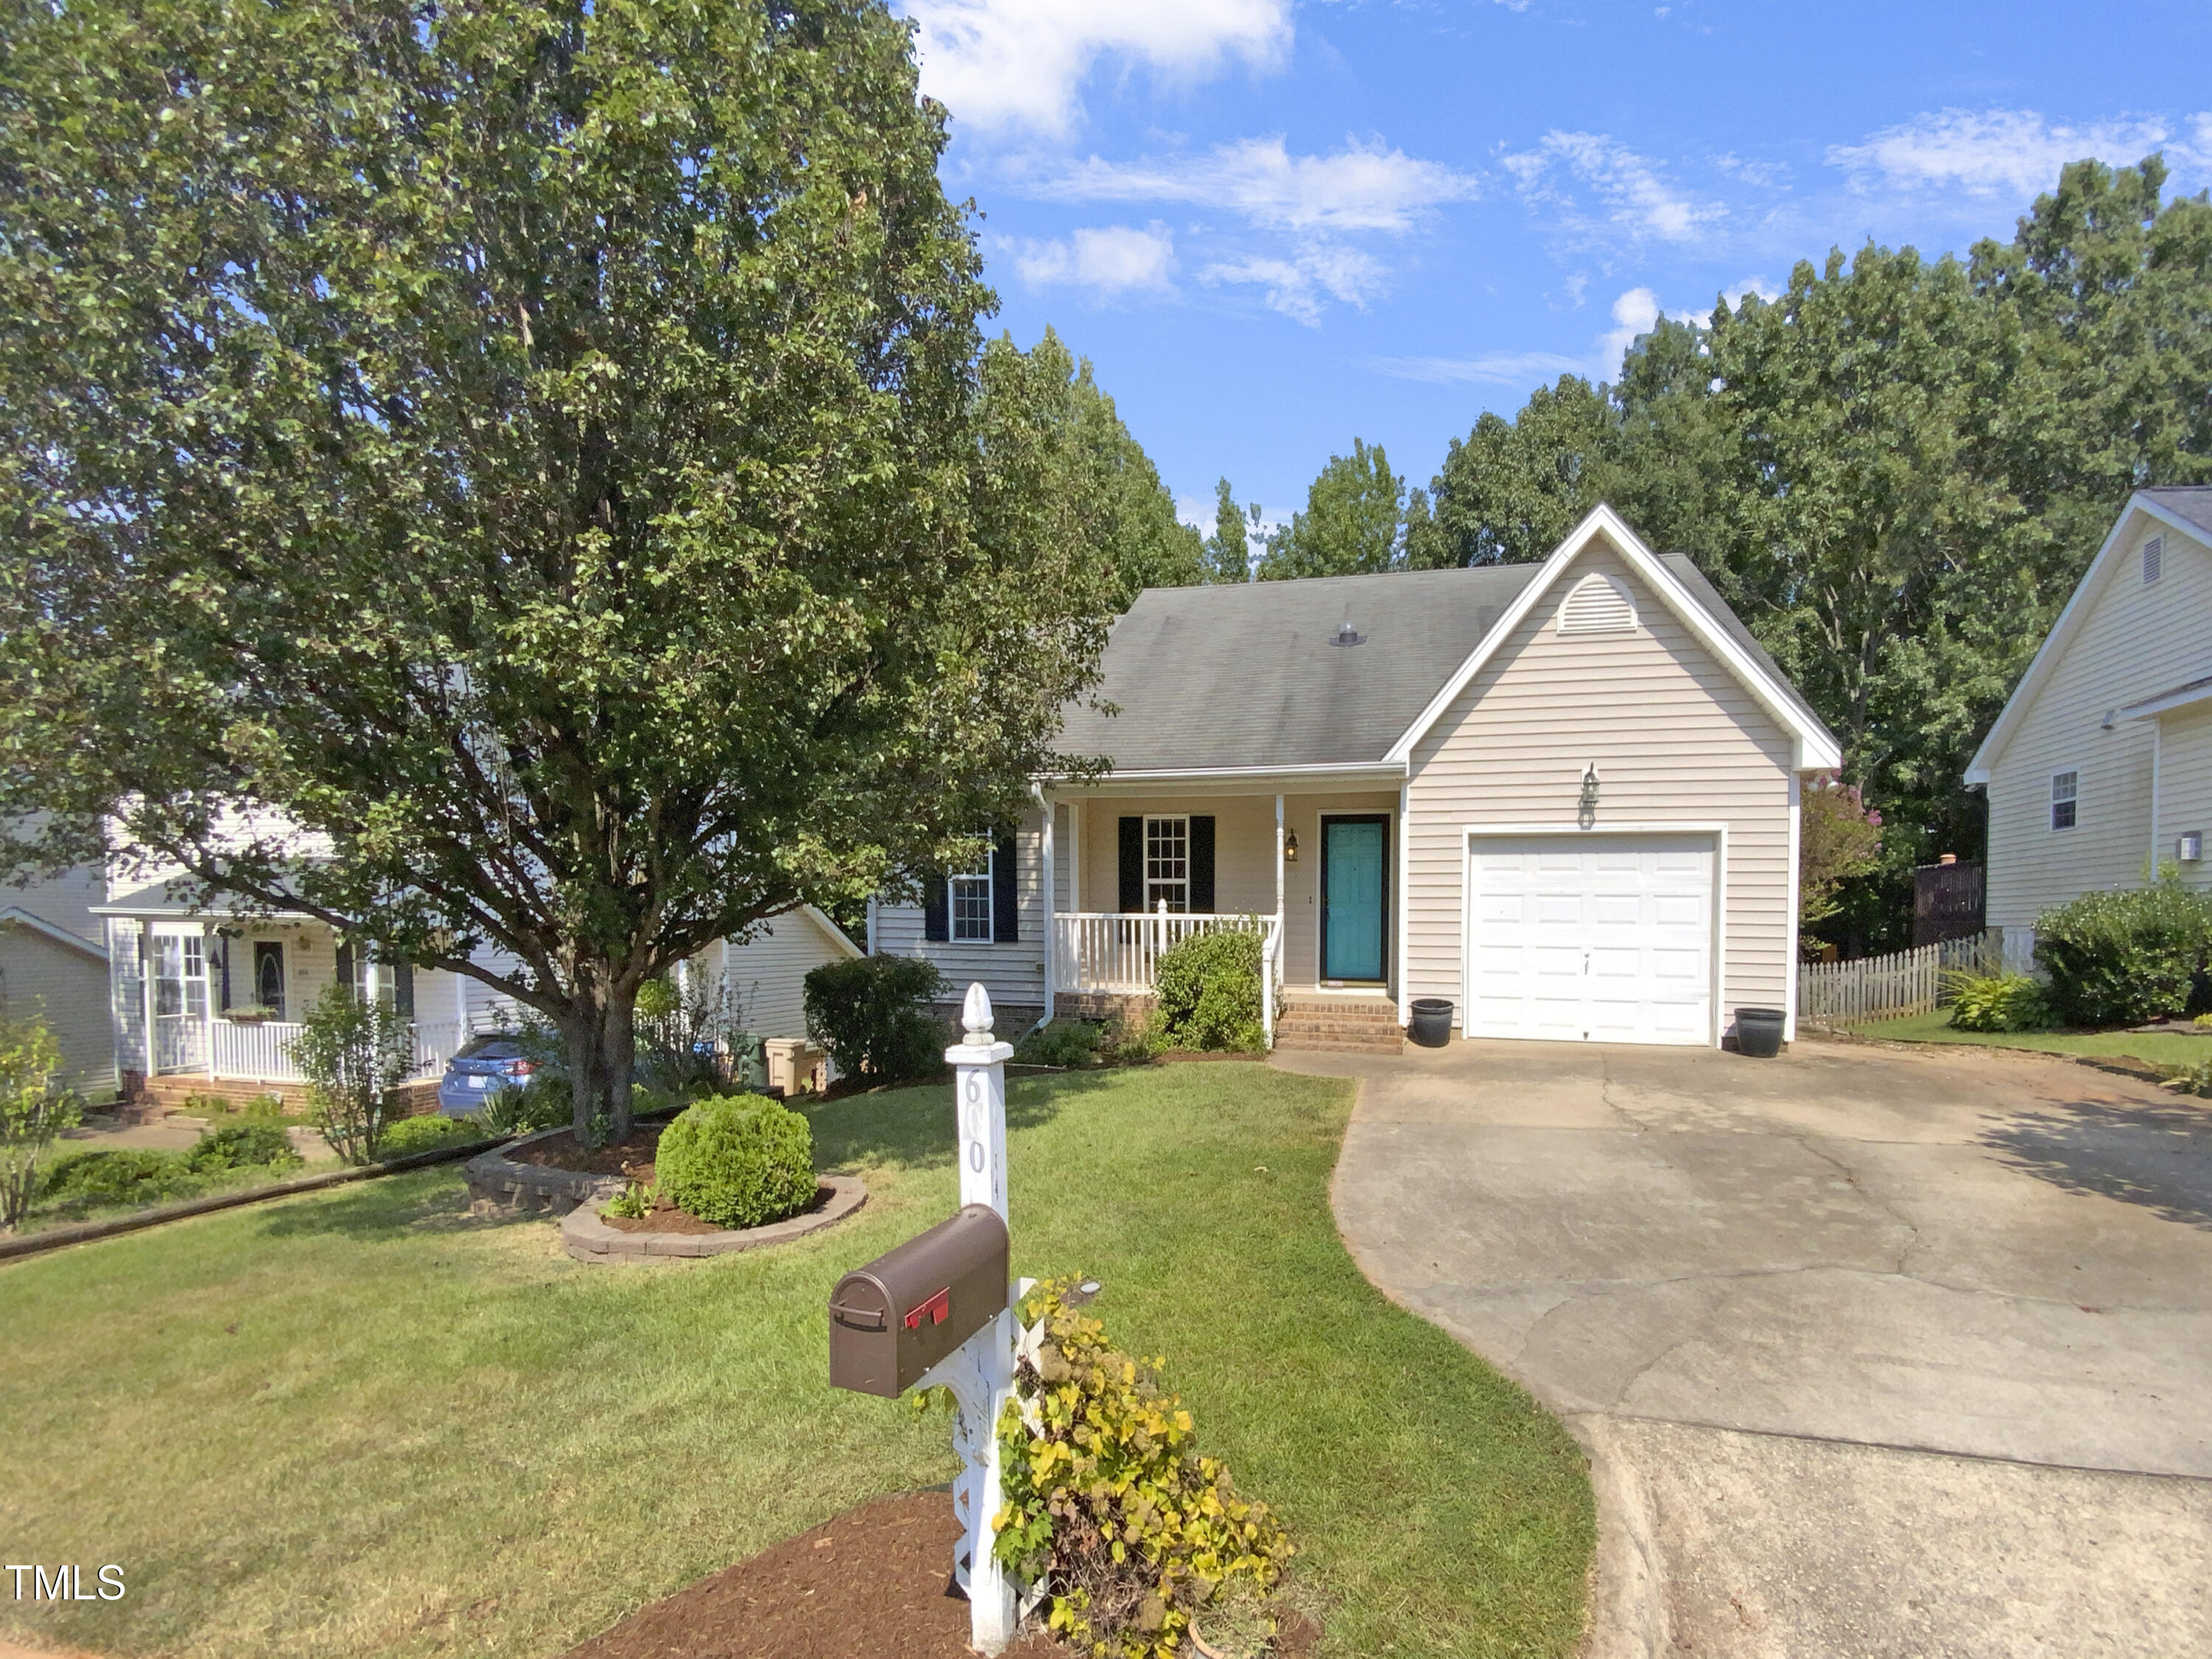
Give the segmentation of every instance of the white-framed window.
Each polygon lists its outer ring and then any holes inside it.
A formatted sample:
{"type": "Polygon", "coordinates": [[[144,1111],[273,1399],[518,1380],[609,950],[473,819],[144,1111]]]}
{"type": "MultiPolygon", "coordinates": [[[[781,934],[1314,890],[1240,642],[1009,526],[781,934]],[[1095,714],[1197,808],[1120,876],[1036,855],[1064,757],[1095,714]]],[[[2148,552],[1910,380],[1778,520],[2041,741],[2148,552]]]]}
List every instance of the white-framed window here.
{"type": "Polygon", "coordinates": [[[2053,830],[2072,829],[2077,823],[2078,773],[2073,769],[2052,775],[2051,788],[2051,826],[2053,830]]]}
{"type": "Polygon", "coordinates": [[[1189,854],[1189,826],[1187,816],[1149,817],[1146,819],[1145,867],[1146,913],[1157,912],[1164,901],[1168,911],[1182,914],[1188,909],[1189,854]]]}
{"type": "Polygon", "coordinates": [[[2160,580],[2162,572],[2163,536],[2154,536],[2142,544],[2142,581],[2146,585],[2154,584],[2160,580]]]}
{"type": "Polygon", "coordinates": [[[947,897],[951,938],[953,942],[991,943],[994,938],[993,915],[993,863],[995,854],[988,838],[978,836],[973,843],[974,852],[965,870],[957,870],[948,875],[947,897]]]}

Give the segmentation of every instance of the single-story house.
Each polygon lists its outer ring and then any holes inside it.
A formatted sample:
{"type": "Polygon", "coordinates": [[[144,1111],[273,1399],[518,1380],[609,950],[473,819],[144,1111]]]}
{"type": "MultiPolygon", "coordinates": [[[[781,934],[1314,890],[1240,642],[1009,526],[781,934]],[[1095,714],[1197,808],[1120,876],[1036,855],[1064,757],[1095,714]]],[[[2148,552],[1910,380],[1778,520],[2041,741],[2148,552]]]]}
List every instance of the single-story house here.
{"type": "Polygon", "coordinates": [[[2212,885],[2204,846],[2212,830],[2212,485],[2139,489],[2130,500],[1965,773],[1966,782],[1987,792],[1986,919],[2004,930],[2008,964],[2028,962],[2038,915],[2088,890],[2140,885],[2169,866],[2191,885],[2212,885]]]}
{"type": "Polygon", "coordinates": [[[930,883],[925,903],[873,906],[870,950],[933,958],[954,990],[981,980],[1003,1010],[1095,1013],[1151,993],[1158,953],[1191,931],[1255,928],[1285,1012],[1281,1040],[1329,1046],[1381,1026],[1394,1043],[1414,998],[1448,998],[1468,1036],[1692,1044],[1722,1043],[1738,1006],[1795,1009],[1799,782],[1840,766],[1838,742],[1687,557],[1653,554],[1612,510],[1601,506],[1540,564],[1145,591],[1110,631],[1097,702],[1067,709],[1060,752],[1109,759],[1103,778],[1041,777],[1029,816],[977,841],[975,859],[930,883]]]}
{"type": "Polygon", "coordinates": [[[0,1006],[15,1018],[40,1016],[53,1033],[62,1051],[64,1082],[91,1099],[106,1099],[118,1085],[107,1012],[108,963],[102,928],[93,910],[105,895],[100,871],[80,867],[16,888],[0,889],[0,1006]]]}

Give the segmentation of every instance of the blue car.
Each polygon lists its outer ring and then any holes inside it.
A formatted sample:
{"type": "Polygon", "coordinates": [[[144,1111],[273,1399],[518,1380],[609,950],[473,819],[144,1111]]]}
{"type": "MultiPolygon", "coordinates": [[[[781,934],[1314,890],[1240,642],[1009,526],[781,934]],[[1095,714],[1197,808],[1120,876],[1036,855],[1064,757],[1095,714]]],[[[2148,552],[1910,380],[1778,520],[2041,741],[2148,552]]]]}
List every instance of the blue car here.
{"type": "Polygon", "coordinates": [[[501,1089],[522,1086],[536,1068],[515,1038],[494,1036],[473,1039],[449,1060],[438,1090],[439,1109],[442,1115],[458,1119],[480,1111],[489,1096],[501,1089]]]}

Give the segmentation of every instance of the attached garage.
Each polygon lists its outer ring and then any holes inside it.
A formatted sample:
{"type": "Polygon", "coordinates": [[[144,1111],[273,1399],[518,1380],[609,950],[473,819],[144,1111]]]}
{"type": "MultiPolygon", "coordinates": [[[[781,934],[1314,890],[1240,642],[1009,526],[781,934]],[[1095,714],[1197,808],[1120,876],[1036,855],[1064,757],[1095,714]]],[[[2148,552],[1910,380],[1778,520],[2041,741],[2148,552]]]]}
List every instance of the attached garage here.
{"type": "Polygon", "coordinates": [[[1652,833],[1469,834],[1466,891],[1468,896],[1466,1031],[1473,1036],[1697,1045],[1715,1042],[1716,890],[1721,835],[1670,830],[1652,833]]]}

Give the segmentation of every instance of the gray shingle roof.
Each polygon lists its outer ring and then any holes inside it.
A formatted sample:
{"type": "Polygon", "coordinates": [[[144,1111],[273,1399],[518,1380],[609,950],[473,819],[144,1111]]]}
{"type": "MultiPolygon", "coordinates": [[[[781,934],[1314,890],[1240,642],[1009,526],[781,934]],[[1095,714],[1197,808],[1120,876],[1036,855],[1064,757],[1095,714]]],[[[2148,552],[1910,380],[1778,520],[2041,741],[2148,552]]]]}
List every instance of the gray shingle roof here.
{"type": "MultiPolygon", "coordinates": [[[[1118,714],[1072,706],[1056,749],[1066,755],[1105,755],[1117,771],[1314,767],[1378,763],[1542,567],[1530,564],[1145,591],[1111,629],[1097,696],[1118,714]],[[1365,642],[1341,648],[1329,641],[1347,618],[1365,642]]],[[[1798,710],[1815,720],[1763,650],[1684,555],[1662,556],[1698,604],[1772,673],[1798,710]]]]}
{"type": "Polygon", "coordinates": [[[2199,528],[2212,532],[2212,485],[2159,487],[2142,490],[2142,495],[2199,528]]]}

